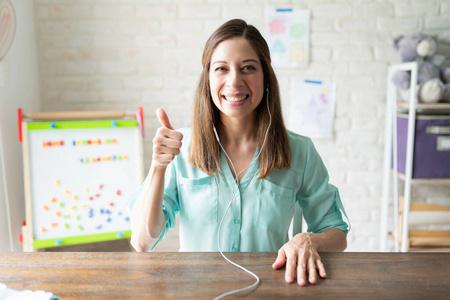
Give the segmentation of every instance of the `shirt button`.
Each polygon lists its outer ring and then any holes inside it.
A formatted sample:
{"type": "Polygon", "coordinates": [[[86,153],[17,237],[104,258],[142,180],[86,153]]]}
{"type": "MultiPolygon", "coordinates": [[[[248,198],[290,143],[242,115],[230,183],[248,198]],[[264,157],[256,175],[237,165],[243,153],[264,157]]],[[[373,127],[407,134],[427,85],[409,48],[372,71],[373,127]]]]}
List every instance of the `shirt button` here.
{"type": "Polygon", "coordinates": [[[237,252],[237,248],[236,247],[232,247],[232,252],[237,252]]]}
{"type": "Polygon", "coordinates": [[[234,219],[234,224],[240,224],[240,220],[238,219],[234,219]]]}

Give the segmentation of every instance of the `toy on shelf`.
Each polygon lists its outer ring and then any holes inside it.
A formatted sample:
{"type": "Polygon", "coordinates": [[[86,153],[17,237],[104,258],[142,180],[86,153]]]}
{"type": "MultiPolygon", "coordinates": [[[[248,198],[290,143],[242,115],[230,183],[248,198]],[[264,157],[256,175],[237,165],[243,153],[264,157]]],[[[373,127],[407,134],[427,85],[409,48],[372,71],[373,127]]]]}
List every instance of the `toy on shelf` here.
{"type": "MultiPolygon", "coordinates": [[[[450,103],[450,68],[441,66],[446,59],[445,55],[437,54],[439,45],[438,41],[435,37],[422,33],[416,33],[408,35],[400,35],[394,39],[394,47],[399,52],[402,62],[418,62],[417,95],[417,100],[421,103],[429,103],[446,102],[450,103]]],[[[410,87],[411,73],[408,71],[397,71],[392,78],[394,84],[398,88],[401,100],[408,101],[410,87]]]]}

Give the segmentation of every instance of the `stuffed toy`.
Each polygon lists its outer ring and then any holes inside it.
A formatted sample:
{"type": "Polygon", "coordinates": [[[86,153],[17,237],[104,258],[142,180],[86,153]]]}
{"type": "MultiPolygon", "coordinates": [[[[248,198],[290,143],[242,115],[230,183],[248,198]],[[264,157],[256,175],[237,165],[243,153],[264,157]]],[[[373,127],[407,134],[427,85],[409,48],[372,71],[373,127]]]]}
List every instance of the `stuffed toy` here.
{"type": "MultiPolygon", "coordinates": [[[[450,102],[450,68],[445,68],[440,66],[445,59],[443,55],[436,55],[438,44],[437,40],[433,37],[422,33],[415,33],[410,35],[400,35],[394,39],[394,47],[400,54],[402,62],[418,62],[418,70],[417,101],[425,103],[450,102]]],[[[410,81],[411,75],[409,71],[397,71],[394,75],[392,79],[399,91],[401,99],[405,101],[409,101],[409,97],[410,81]]]]}

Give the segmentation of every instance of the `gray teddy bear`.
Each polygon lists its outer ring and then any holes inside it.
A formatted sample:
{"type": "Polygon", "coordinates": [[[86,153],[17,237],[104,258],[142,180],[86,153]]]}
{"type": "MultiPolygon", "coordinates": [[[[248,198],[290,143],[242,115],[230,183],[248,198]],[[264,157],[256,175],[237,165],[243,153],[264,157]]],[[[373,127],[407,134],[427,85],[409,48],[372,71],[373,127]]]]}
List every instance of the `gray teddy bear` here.
{"type": "MultiPolygon", "coordinates": [[[[436,55],[438,44],[437,40],[433,37],[429,35],[421,33],[416,33],[409,35],[400,35],[394,39],[394,47],[400,54],[402,62],[418,62],[418,72],[417,101],[425,103],[450,102],[450,68],[446,68],[440,66],[445,59],[442,55],[436,55]]],[[[403,101],[408,101],[409,97],[410,81],[411,75],[409,71],[397,71],[394,75],[392,79],[399,91],[400,96],[403,101]]]]}

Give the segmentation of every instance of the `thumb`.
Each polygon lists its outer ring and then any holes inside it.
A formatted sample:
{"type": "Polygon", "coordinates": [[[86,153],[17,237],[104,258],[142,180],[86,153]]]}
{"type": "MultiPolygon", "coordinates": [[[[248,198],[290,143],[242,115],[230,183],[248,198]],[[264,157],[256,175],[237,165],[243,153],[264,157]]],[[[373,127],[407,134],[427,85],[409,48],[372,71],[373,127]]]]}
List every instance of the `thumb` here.
{"type": "Polygon", "coordinates": [[[272,266],[274,269],[278,269],[282,267],[285,263],[286,259],[286,255],[284,250],[282,247],[278,253],[278,255],[275,261],[272,266]]]}
{"type": "Polygon", "coordinates": [[[162,126],[163,126],[169,129],[174,130],[174,129],[170,123],[169,119],[167,115],[163,109],[162,108],[158,108],[156,111],[156,112],[158,119],[162,126]]]}

